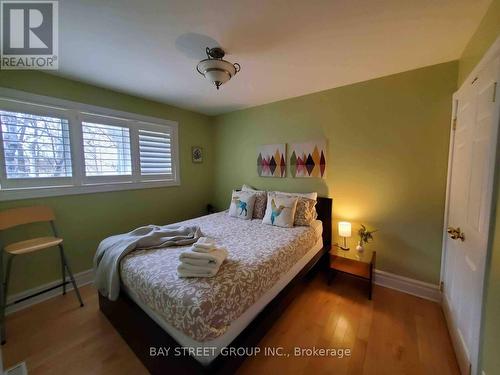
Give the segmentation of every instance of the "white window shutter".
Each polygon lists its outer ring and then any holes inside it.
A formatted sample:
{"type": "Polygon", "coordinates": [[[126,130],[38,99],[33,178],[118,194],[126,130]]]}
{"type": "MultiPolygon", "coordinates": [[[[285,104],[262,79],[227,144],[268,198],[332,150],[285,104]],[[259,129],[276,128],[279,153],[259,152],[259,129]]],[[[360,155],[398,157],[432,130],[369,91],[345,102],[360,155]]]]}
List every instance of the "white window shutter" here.
{"type": "Polygon", "coordinates": [[[173,171],[172,166],[172,148],[171,135],[169,131],[162,132],[139,129],[139,143],[140,165],[140,170],[141,176],[157,176],[162,175],[171,176],[173,171]]]}

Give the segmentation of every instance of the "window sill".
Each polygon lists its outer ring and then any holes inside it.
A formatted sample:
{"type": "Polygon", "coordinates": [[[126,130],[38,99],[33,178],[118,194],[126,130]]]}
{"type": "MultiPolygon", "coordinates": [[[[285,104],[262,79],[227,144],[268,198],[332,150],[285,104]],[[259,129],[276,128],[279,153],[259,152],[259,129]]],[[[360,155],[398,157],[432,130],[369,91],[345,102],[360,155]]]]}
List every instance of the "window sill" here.
{"type": "Polygon", "coordinates": [[[147,189],[152,188],[176,186],[180,186],[180,181],[172,180],[167,180],[165,181],[154,181],[132,182],[98,184],[75,186],[59,186],[32,188],[10,189],[4,189],[0,190],[0,201],[8,201],[35,198],[50,197],[70,195],[86,194],[104,192],[108,192],[128,190],[147,189]]]}

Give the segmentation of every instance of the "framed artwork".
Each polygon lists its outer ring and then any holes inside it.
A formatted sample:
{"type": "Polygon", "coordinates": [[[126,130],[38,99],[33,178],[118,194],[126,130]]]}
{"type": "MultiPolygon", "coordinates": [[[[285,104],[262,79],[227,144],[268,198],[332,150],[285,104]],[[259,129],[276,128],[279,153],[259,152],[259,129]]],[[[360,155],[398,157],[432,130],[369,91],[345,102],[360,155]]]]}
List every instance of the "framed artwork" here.
{"type": "Polygon", "coordinates": [[[195,163],[202,163],[203,161],[203,148],[198,146],[193,146],[192,149],[192,162],[195,163]]]}
{"type": "Polygon", "coordinates": [[[321,178],[325,178],[326,166],[326,140],[322,140],[320,141],[291,144],[290,147],[290,172],[293,178],[299,178],[303,177],[308,178],[316,177],[321,178]]]}
{"type": "Polygon", "coordinates": [[[258,146],[257,153],[257,172],[260,177],[278,177],[282,178],[286,176],[286,144],[273,144],[269,145],[264,145],[258,146]]]}

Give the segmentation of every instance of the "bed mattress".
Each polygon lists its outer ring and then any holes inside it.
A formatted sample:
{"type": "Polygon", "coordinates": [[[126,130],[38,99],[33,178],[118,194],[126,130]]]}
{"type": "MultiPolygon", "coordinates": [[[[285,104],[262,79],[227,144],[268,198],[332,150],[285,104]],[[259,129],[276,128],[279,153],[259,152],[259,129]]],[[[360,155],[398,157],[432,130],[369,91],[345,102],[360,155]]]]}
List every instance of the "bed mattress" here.
{"type": "MultiPolygon", "coordinates": [[[[176,269],[179,263],[178,256],[186,247],[171,248],[133,252],[122,260],[120,268],[122,283],[125,290],[149,315],[176,334],[169,333],[183,345],[179,337],[184,338],[188,345],[196,344],[201,345],[207,344],[224,335],[235,322],[281,281],[286,280],[305,259],[307,255],[311,257],[321,249],[321,222],[317,221],[310,227],[281,228],[263,224],[258,220],[247,221],[230,217],[223,212],[182,222],[184,224],[199,225],[205,235],[215,238],[228,249],[229,256],[220,269],[217,275],[211,278],[179,278],[176,269]]],[[[288,283],[286,281],[276,294],[288,283]]]]}

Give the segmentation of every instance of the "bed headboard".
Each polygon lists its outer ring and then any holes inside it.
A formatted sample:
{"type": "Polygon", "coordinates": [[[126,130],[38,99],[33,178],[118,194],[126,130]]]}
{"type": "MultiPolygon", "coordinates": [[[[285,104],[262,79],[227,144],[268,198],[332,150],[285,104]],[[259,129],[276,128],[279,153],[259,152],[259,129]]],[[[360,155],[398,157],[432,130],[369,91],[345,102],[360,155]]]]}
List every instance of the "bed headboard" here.
{"type": "Polygon", "coordinates": [[[332,205],[333,201],[332,198],[318,197],[317,199],[316,210],[318,215],[317,219],[322,221],[323,225],[323,235],[322,233],[324,247],[330,248],[332,241],[332,205]]]}

